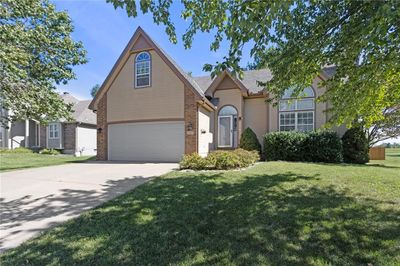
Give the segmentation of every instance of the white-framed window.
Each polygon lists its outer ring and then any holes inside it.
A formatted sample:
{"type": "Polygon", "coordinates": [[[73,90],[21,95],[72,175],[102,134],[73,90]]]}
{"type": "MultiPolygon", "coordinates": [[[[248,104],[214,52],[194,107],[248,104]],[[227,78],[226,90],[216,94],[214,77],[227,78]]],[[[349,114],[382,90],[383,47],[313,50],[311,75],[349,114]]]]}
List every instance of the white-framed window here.
{"type": "Polygon", "coordinates": [[[49,139],[58,139],[60,136],[60,124],[58,123],[50,123],[49,126],[49,139]]]}
{"type": "Polygon", "coordinates": [[[306,132],[314,130],[315,118],[315,97],[313,89],[310,87],[307,88],[296,98],[293,97],[293,90],[291,89],[286,90],[282,98],[279,102],[279,131],[301,131],[306,132]]]}
{"type": "Polygon", "coordinates": [[[301,131],[306,132],[314,130],[314,112],[312,111],[303,111],[299,112],[280,112],[279,122],[280,124],[280,131],[301,131]]]}
{"type": "Polygon", "coordinates": [[[135,88],[147,87],[150,86],[151,78],[151,58],[149,53],[147,52],[141,52],[136,56],[135,61],[135,88]]]}

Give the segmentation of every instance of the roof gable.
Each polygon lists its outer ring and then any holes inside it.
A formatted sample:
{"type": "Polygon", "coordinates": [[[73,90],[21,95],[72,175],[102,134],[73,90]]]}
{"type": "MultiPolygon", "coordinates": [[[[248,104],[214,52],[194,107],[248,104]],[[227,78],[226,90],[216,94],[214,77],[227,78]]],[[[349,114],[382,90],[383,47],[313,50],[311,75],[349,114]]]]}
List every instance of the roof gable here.
{"type": "Polygon", "coordinates": [[[151,44],[144,38],[141,36],[139,36],[135,42],[133,44],[131,50],[130,48],[130,52],[136,52],[144,50],[149,50],[153,48],[151,44]]]}
{"type": "Polygon", "coordinates": [[[222,85],[222,89],[233,88],[237,87],[242,92],[243,96],[247,96],[248,95],[248,91],[241,81],[234,77],[227,71],[225,70],[216,78],[212,81],[205,93],[207,95],[208,95],[212,96],[217,89],[222,85]]]}
{"type": "MultiPolygon", "coordinates": [[[[240,80],[236,78],[235,79],[243,85],[247,90],[249,95],[260,95],[264,93],[264,89],[262,86],[258,85],[258,81],[265,82],[271,80],[272,76],[271,72],[267,69],[261,69],[259,70],[251,70],[243,71],[243,79],[240,80]]],[[[225,72],[223,72],[212,80],[210,76],[201,76],[193,78],[198,84],[205,93],[209,89],[211,84],[225,72]]]]}
{"type": "Polygon", "coordinates": [[[153,49],[171,69],[177,76],[186,86],[194,91],[196,95],[211,105],[208,100],[204,97],[204,93],[195,81],[181,69],[175,61],[169,56],[146,34],[141,27],[138,27],[130,40],[100,88],[94,99],[92,101],[89,106],[90,109],[95,110],[97,109],[97,103],[110,87],[113,82],[128,59],[132,52],[137,52],[143,50],[149,50],[153,49]]]}

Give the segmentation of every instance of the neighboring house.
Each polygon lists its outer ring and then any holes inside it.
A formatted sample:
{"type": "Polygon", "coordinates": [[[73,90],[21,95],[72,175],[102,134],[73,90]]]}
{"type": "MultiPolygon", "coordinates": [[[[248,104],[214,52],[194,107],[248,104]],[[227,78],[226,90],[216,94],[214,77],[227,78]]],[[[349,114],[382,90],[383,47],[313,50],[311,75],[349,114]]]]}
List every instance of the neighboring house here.
{"type": "MultiPolygon", "coordinates": [[[[57,121],[50,123],[46,126],[40,124],[33,120],[17,121],[5,127],[0,127],[0,148],[10,149],[14,149],[18,147],[25,147],[38,149],[43,148],[56,149],[61,151],[66,154],[73,154],[77,156],[84,155],[96,155],[96,115],[88,107],[90,100],[80,101],[65,91],[60,97],[66,102],[73,104],[73,115],[74,121],[70,122],[62,121],[57,121]]],[[[7,115],[6,111],[1,115],[7,115]]]]}
{"type": "Polygon", "coordinates": [[[166,161],[179,161],[183,155],[195,152],[205,156],[210,150],[237,148],[240,136],[244,129],[249,127],[255,132],[262,144],[262,136],[267,132],[292,130],[309,131],[321,128],[327,121],[327,103],[316,103],[315,99],[325,91],[317,86],[320,80],[328,78],[332,69],[328,69],[315,78],[313,86],[305,90],[305,98],[289,101],[290,93],[286,93],[278,108],[266,102],[266,94],[256,81],[265,81],[271,79],[271,71],[263,70],[245,71],[243,80],[239,80],[226,71],[213,80],[209,77],[190,77],[139,27],[136,31],[91,103],[89,107],[97,112],[97,155],[99,160],[166,161]]]}

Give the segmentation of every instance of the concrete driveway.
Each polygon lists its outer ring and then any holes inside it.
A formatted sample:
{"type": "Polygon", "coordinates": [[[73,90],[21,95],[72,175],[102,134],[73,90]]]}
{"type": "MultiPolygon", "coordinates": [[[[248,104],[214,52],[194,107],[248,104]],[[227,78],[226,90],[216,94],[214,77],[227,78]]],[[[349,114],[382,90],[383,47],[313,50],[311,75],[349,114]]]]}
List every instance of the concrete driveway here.
{"type": "Polygon", "coordinates": [[[26,240],[36,235],[46,229],[78,215],[82,212],[124,193],[149,180],[153,177],[164,174],[178,167],[178,164],[162,163],[130,163],[88,162],[38,168],[1,173],[0,206],[1,215],[0,228],[0,251],[17,246],[26,240]]]}

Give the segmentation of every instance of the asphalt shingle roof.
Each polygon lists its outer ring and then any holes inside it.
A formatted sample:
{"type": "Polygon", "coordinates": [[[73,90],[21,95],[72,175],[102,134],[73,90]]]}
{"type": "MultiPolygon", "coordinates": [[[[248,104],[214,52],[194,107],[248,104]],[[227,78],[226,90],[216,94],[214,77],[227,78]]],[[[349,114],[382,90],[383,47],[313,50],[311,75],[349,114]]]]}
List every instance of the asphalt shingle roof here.
{"type": "MultiPolygon", "coordinates": [[[[243,71],[243,80],[240,80],[243,84],[249,91],[250,94],[258,93],[262,91],[264,87],[258,86],[257,81],[265,82],[271,80],[273,76],[269,69],[261,69],[259,70],[255,70],[243,71]]],[[[208,89],[211,84],[213,80],[210,76],[201,76],[197,77],[193,77],[193,79],[198,85],[204,93],[208,89]]],[[[328,78],[332,77],[336,70],[336,66],[329,66],[331,67],[326,67],[322,70],[328,78]]]]}
{"type": "MultiPolygon", "coordinates": [[[[254,70],[244,71],[243,74],[243,78],[244,79],[240,80],[243,84],[249,91],[250,94],[261,92],[263,89],[263,87],[257,85],[257,81],[260,81],[265,82],[271,80],[272,76],[271,72],[267,69],[261,69],[259,70],[254,70]]],[[[201,76],[197,77],[192,78],[199,86],[202,90],[204,92],[206,91],[212,82],[213,81],[210,76],[201,76]]]]}
{"type": "Polygon", "coordinates": [[[77,122],[96,125],[96,115],[93,111],[88,108],[91,101],[92,100],[79,100],[72,95],[68,93],[64,93],[60,95],[63,100],[67,103],[72,103],[73,105],[73,109],[74,111],[72,115],[76,122],[77,122]]]}

